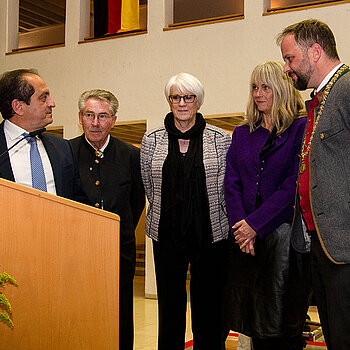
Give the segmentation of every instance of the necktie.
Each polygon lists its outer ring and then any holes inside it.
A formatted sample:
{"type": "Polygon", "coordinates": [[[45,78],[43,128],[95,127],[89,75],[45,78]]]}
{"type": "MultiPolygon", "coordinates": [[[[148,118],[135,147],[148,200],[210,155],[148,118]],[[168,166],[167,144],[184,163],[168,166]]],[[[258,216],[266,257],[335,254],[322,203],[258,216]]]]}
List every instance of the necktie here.
{"type": "MultiPolygon", "coordinates": [[[[37,141],[35,137],[31,137],[27,139],[30,144],[30,158],[32,178],[32,187],[39,190],[47,192],[46,180],[42,161],[38,148],[37,143],[37,141]]],[[[27,136],[27,134],[23,135],[27,136]]]]}

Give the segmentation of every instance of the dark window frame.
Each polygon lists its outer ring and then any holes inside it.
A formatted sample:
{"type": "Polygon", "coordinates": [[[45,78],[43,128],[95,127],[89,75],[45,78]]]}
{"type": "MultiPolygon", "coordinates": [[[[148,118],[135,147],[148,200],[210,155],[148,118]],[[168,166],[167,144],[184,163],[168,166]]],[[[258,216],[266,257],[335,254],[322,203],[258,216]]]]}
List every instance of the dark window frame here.
{"type": "MultiPolygon", "coordinates": [[[[301,10],[318,7],[330,6],[348,3],[350,2],[349,0],[313,0],[309,1],[305,0],[301,3],[295,4],[288,4],[284,6],[272,7],[271,6],[267,8],[265,13],[264,14],[264,15],[289,11],[294,11],[301,10]]],[[[271,4],[271,0],[270,0],[270,4],[271,4]]]]}
{"type": "MultiPolygon", "coordinates": [[[[201,25],[205,24],[214,23],[239,19],[244,19],[244,0],[235,0],[238,4],[238,6],[241,6],[241,11],[234,11],[234,13],[226,13],[222,15],[218,15],[214,16],[211,15],[207,17],[206,16],[200,17],[193,15],[193,19],[183,20],[179,20],[175,18],[176,14],[175,8],[173,8],[173,14],[172,23],[167,24],[168,28],[163,28],[166,30],[191,26],[201,25]]],[[[175,1],[173,0],[173,7],[176,6],[175,1]]],[[[187,0],[187,4],[191,1],[187,0]]]]}

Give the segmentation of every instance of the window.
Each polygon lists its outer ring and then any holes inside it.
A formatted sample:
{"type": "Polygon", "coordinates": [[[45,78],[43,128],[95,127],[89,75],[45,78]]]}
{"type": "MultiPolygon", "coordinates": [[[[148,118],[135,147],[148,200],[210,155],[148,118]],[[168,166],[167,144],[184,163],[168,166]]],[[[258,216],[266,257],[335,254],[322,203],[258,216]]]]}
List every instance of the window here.
{"type": "Polygon", "coordinates": [[[135,32],[147,30],[147,0],[119,0],[110,1],[106,0],[90,0],[90,38],[94,38],[128,32],[135,32]],[[126,20],[123,12],[124,10],[123,1],[131,5],[131,9],[126,20]]]}
{"type": "Polygon", "coordinates": [[[173,23],[168,25],[169,27],[187,24],[205,22],[211,22],[226,18],[243,17],[244,13],[244,0],[219,0],[215,1],[211,0],[173,0],[173,23]]]}
{"type": "Polygon", "coordinates": [[[268,1],[269,5],[268,4],[267,12],[271,12],[276,11],[288,9],[294,9],[298,8],[299,9],[303,7],[311,7],[317,5],[329,5],[339,3],[344,3],[344,1],[342,0],[272,0],[268,1]]]}
{"type": "Polygon", "coordinates": [[[146,132],[147,125],[145,120],[137,120],[133,121],[117,121],[115,125],[111,130],[111,135],[121,140],[135,145],[140,147],[144,133],[146,132]]]}
{"type": "Polygon", "coordinates": [[[48,0],[44,1],[40,0],[19,0],[18,40],[18,49],[35,47],[46,46],[57,44],[63,44],[65,40],[65,24],[66,0],[48,0]]]}
{"type": "Polygon", "coordinates": [[[207,123],[211,124],[218,127],[228,131],[232,134],[233,130],[244,121],[244,113],[225,113],[227,114],[206,115],[204,117],[207,123]]]}

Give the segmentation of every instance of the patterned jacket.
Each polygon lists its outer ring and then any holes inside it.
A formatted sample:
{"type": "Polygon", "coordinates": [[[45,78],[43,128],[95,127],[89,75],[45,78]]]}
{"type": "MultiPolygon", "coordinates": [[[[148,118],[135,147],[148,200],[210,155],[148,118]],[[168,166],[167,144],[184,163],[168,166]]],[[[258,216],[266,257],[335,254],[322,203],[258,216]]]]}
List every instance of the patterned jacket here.
{"type": "MultiPolygon", "coordinates": [[[[224,194],[224,180],[226,165],[226,154],[231,142],[231,138],[229,133],[217,127],[207,124],[203,132],[203,160],[206,178],[206,188],[208,197],[210,217],[213,239],[213,243],[227,238],[229,230],[224,194]]],[[[142,178],[149,203],[146,217],[145,230],[146,235],[158,242],[158,231],[161,209],[162,169],[168,153],[168,134],[164,127],[159,128],[145,133],[141,146],[141,168],[142,178]]]]}

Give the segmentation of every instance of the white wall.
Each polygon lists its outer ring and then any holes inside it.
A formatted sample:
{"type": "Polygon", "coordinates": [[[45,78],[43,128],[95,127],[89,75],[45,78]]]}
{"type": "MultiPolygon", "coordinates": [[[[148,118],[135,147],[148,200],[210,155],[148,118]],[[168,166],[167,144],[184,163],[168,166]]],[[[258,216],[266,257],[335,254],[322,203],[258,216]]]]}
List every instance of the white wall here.
{"type": "Polygon", "coordinates": [[[345,63],[350,63],[350,47],[349,43],[350,23],[350,3],[266,16],[262,16],[264,0],[245,0],[245,19],[240,20],[167,31],[162,31],[165,26],[165,6],[171,12],[170,0],[149,0],[148,11],[148,34],[79,44],[79,38],[83,38],[79,25],[80,11],[88,8],[79,4],[89,0],[67,0],[66,47],[6,55],[7,49],[7,5],[15,0],[0,0],[0,62],[1,72],[22,67],[32,67],[37,68],[49,87],[57,106],[54,112],[54,125],[64,125],[65,137],[70,138],[80,133],[77,116],[77,100],[81,92],[87,89],[100,88],[112,91],[120,100],[119,120],[148,119],[148,128],[153,128],[161,124],[168,107],[163,92],[163,87],[170,76],[182,71],[192,73],[202,81],[206,91],[206,98],[201,111],[205,114],[214,114],[244,111],[248,93],[248,83],[250,74],[255,65],[265,60],[281,60],[280,50],[275,43],[275,37],[285,26],[304,19],[313,17],[324,21],[330,25],[336,36],[340,56],[345,63]]]}
{"type": "Polygon", "coordinates": [[[349,33],[350,29],[350,3],[306,10],[263,16],[263,0],[245,0],[245,19],[240,20],[167,31],[163,31],[164,24],[164,2],[169,0],[150,0],[148,8],[149,13],[147,34],[88,43],[78,44],[79,36],[80,0],[67,0],[67,14],[66,43],[65,47],[10,55],[6,55],[6,4],[12,0],[0,0],[0,66],[2,71],[24,67],[36,67],[47,83],[56,102],[56,108],[54,114],[54,125],[65,125],[65,137],[71,137],[80,132],[77,126],[77,98],[84,90],[97,87],[112,90],[120,100],[119,120],[147,119],[151,128],[159,125],[168,109],[163,93],[163,87],[170,76],[181,71],[191,72],[201,80],[206,90],[206,98],[201,111],[205,114],[212,114],[244,111],[247,98],[249,76],[254,66],[264,60],[281,60],[279,48],[275,45],[275,37],[285,26],[300,20],[312,17],[320,19],[328,23],[336,35],[339,52],[344,62],[350,63],[349,33]]]}

